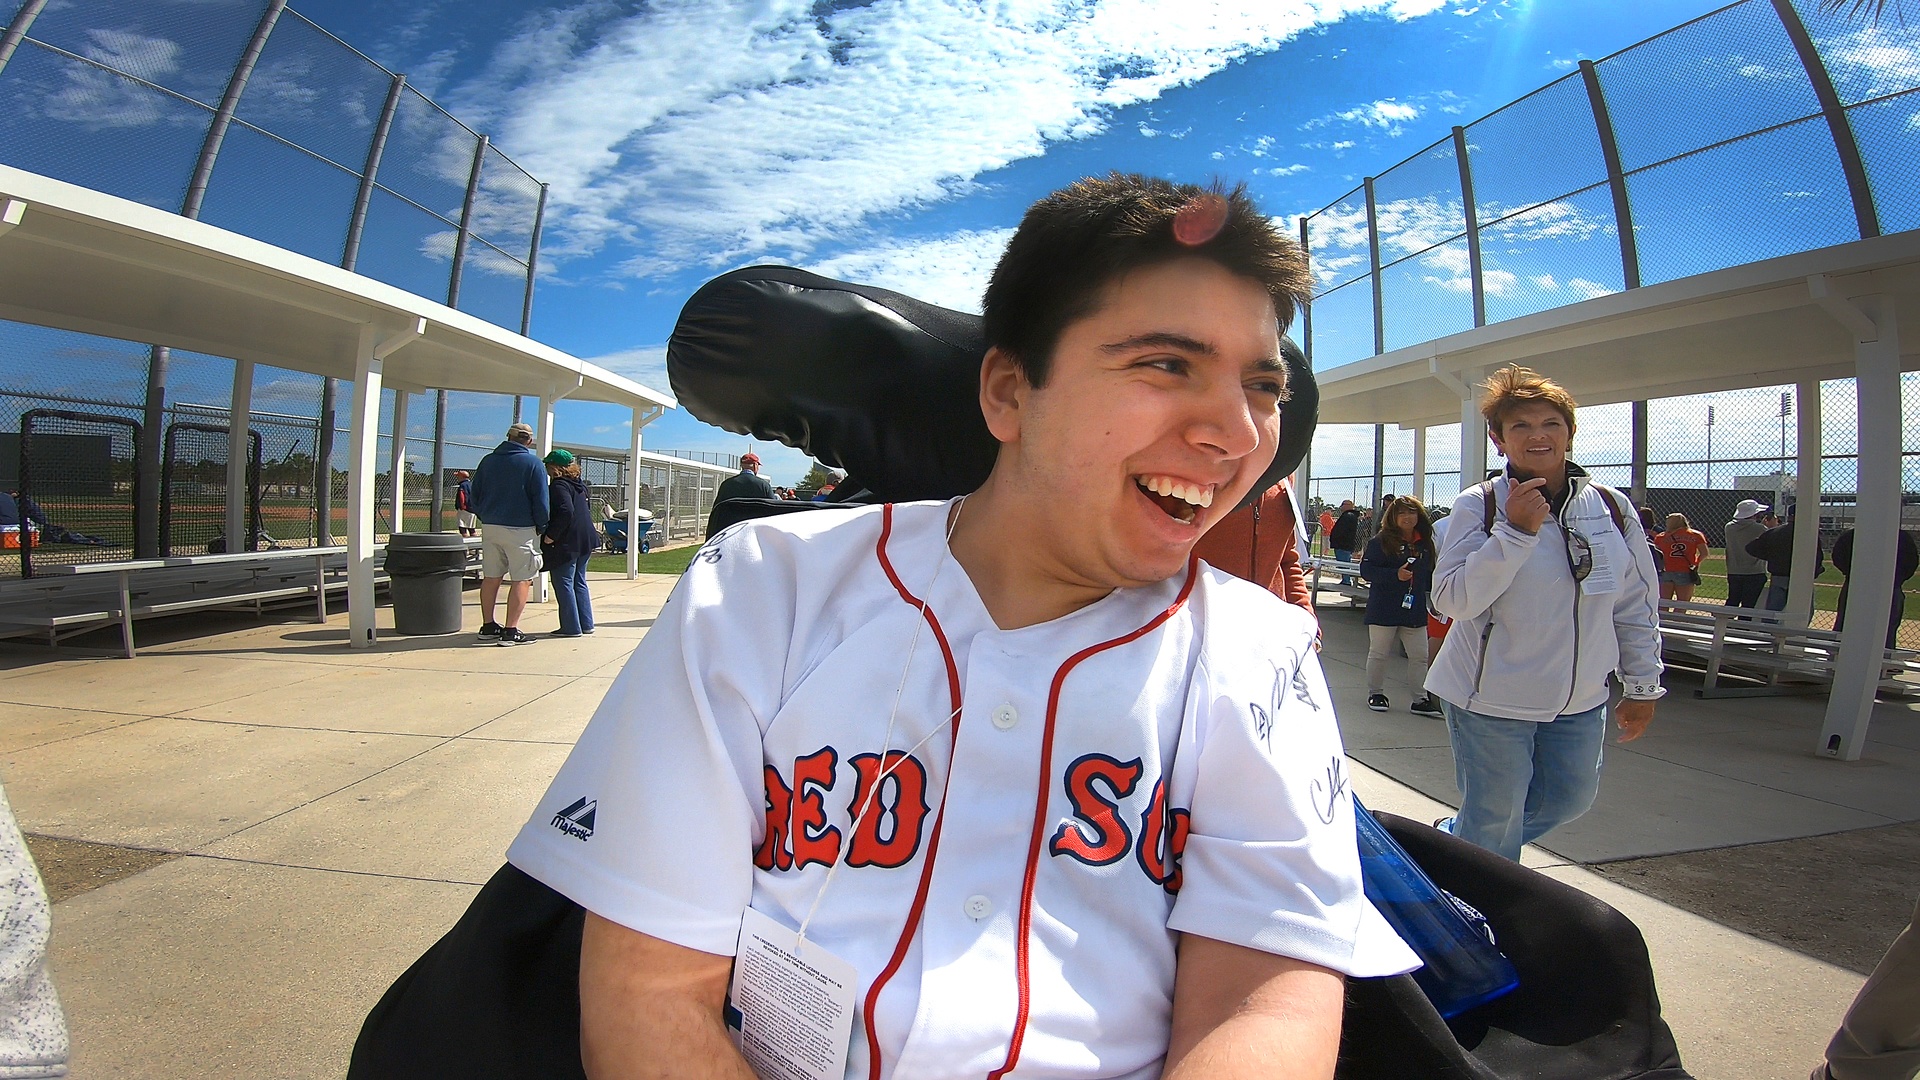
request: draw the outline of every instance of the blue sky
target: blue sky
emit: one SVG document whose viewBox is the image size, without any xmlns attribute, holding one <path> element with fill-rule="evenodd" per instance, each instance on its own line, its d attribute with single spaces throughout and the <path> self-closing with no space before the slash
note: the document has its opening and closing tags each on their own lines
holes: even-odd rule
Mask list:
<svg viewBox="0 0 1920 1080">
<path fill-rule="evenodd" d="M 974 0 L 579 2 L 296 0 L 295 9 L 412 81 L 552 187 L 532 335 L 646 382 L 664 386 L 663 346 L 683 299 L 713 274 L 756 262 L 786 262 L 974 311 L 987 273 L 1022 209 L 1036 197 L 1081 175 L 1121 168 L 1189 180 L 1246 180 L 1267 211 L 1289 217 L 1317 209 L 1447 133 L 1566 73 L 1578 58 L 1598 58 L 1719 6 L 1702 0 L 1353 0 L 1217 2 Z M 748 443 L 674 412 L 647 429 L 650 447 L 742 451 Z M 622 411 L 567 403 L 560 416 L 563 437 L 625 444 Z M 758 445 L 776 483 L 796 480 L 807 464 L 797 451 Z"/>
</svg>

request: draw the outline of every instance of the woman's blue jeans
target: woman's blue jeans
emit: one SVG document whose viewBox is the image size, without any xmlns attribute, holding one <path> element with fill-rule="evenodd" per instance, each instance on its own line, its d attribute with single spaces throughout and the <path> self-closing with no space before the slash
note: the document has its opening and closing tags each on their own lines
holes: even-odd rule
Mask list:
<svg viewBox="0 0 1920 1080">
<path fill-rule="evenodd" d="M 1443 702 L 1462 800 L 1460 812 L 1440 825 L 1446 831 L 1517 862 L 1524 845 L 1588 811 L 1597 794 L 1607 715 L 1606 706 L 1542 723 L 1485 716 Z"/>
<path fill-rule="evenodd" d="M 560 629 L 563 634 L 571 635 L 589 632 L 595 627 L 586 579 L 588 558 L 577 557 L 565 562 L 554 563 L 549 568 L 556 601 L 559 609 Z"/>
</svg>

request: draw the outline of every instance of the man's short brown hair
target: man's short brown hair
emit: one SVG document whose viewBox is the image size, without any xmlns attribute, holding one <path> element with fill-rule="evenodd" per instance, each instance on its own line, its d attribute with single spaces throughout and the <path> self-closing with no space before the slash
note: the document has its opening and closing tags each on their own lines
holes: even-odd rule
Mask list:
<svg viewBox="0 0 1920 1080">
<path fill-rule="evenodd" d="M 1045 386 L 1055 345 L 1066 327 L 1096 310 L 1106 288 L 1134 271 L 1183 258 L 1202 258 L 1261 285 L 1271 297 L 1280 333 L 1288 327 L 1298 306 L 1307 300 L 1310 280 L 1305 253 L 1257 208 L 1241 184 L 1228 191 L 1218 183 L 1209 188 L 1119 172 L 1103 177 L 1087 177 L 1032 204 L 997 264 L 983 298 L 985 342 L 1009 355 L 1033 387 Z"/>
<path fill-rule="evenodd" d="M 1509 365 L 1496 371 L 1483 383 L 1480 410 L 1491 434 L 1502 435 L 1505 416 L 1515 408 L 1536 402 L 1543 402 L 1554 407 L 1566 421 L 1570 435 L 1576 430 L 1575 401 L 1565 389 L 1549 377 L 1520 365 Z"/>
</svg>

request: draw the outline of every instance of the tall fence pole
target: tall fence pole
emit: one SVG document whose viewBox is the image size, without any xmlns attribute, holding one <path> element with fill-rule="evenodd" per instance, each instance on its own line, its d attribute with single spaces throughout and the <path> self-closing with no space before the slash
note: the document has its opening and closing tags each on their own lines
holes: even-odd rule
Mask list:
<svg viewBox="0 0 1920 1080">
<path fill-rule="evenodd" d="M 1795 48 L 1811 83 L 1834 142 L 1853 203 L 1859 234 L 1862 239 L 1881 235 L 1875 202 L 1855 136 L 1828 72 L 1806 27 L 1790 0 L 1773 0 L 1773 6 Z"/>
<path fill-rule="evenodd" d="M 1613 200 L 1623 271 L 1623 281 L 1625 289 L 1636 289 L 1642 284 L 1630 201 L 1611 117 L 1595 65 L 1592 61 L 1580 60 L 1579 64 L 1596 126 Z"/>
<path fill-rule="evenodd" d="M 1474 327 L 1487 325 L 1482 252 L 1474 187 L 1465 128 L 1459 125 L 1452 128 L 1452 134 L 1463 201 L 1464 219 L 1468 249 Z"/>
<path fill-rule="evenodd" d="M 523 305 L 520 332 L 523 337 L 530 337 L 531 317 L 539 251 L 544 227 L 544 216 L 549 194 L 549 186 L 543 183 L 540 188 L 530 243 L 526 286 L 523 295 Z M 516 424 L 522 421 L 523 397 L 516 394 L 513 399 L 512 422 Z"/>
<path fill-rule="evenodd" d="M 199 216 L 210 177 L 226 133 L 229 129 L 242 94 L 268 39 L 289 0 L 270 0 L 231 77 L 208 130 L 191 178 L 182 211 L 183 216 L 195 219 Z"/>
<path fill-rule="evenodd" d="M 47 0 L 26 0 L 10 21 L 4 32 L 0 34 L 0 71 L 4 69 L 29 31 L 32 25 L 46 4 Z"/>
<path fill-rule="evenodd" d="M 470 243 L 472 219 L 484 162 L 490 143 L 489 137 L 483 134 L 478 137 L 462 207 L 449 282 L 447 306 L 457 309 L 461 287 L 466 254 Z M 444 481 L 448 393 L 443 387 L 435 390 L 435 414 L 430 503 L 430 531 L 441 531 L 443 522 L 445 486 Z"/>
<path fill-rule="evenodd" d="M 1383 289 L 1381 275 L 1381 261 L 1374 178 L 1366 177 L 1363 181 L 1368 232 L 1369 260 L 1372 292 L 1374 356 L 1385 352 Z"/>
<path fill-rule="evenodd" d="M 1312 370 L 1313 346 L 1312 319 L 1312 304 L 1310 298 L 1301 308 L 1301 335 L 1299 343 L 1306 359 L 1309 370 Z M 1303 216 L 1298 221 L 1299 243 L 1303 257 L 1310 258 L 1309 218 Z"/>
<path fill-rule="evenodd" d="M 135 558 L 152 558 L 160 548 L 158 513 L 160 480 L 161 442 L 164 436 L 166 387 L 171 353 L 165 346 L 152 346 L 149 353 L 143 435 L 147 442 L 136 481 L 138 513 L 136 524 Z M 287 0 L 270 0 L 231 76 L 203 142 L 180 214 L 190 219 L 198 219 L 213 168 L 241 96 L 267 40 L 287 4 Z M 233 421 L 230 413 L 230 428 L 239 428 Z"/>
<path fill-rule="evenodd" d="M 520 333 L 524 336 L 530 336 L 530 330 L 534 288 L 537 272 L 537 265 L 544 224 L 544 218 L 549 192 L 549 185 L 542 183 L 540 187 L 530 244 L 528 260 L 527 281 L 523 299 L 523 306 Z"/>
<path fill-rule="evenodd" d="M 406 82 L 405 74 L 392 74 L 383 108 L 371 139 L 341 260 L 342 269 L 355 271 L 379 168 Z M 330 377 L 323 380 L 319 428 L 316 440 L 316 490 L 317 543 L 330 547 L 334 541 L 332 529 L 332 464 L 336 441 L 338 380 Z"/>
</svg>

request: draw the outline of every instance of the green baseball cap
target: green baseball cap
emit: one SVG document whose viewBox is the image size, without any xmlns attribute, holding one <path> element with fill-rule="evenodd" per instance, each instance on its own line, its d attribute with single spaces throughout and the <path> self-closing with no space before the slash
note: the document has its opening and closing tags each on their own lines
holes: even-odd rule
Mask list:
<svg viewBox="0 0 1920 1080">
<path fill-rule="evenodd" d="M 576 459 L 572 453 L 564 449 L 555 449 L 548 453 L 543 460 L 546 464 L 564 468 L 572 465 Z"/>
</svg>

